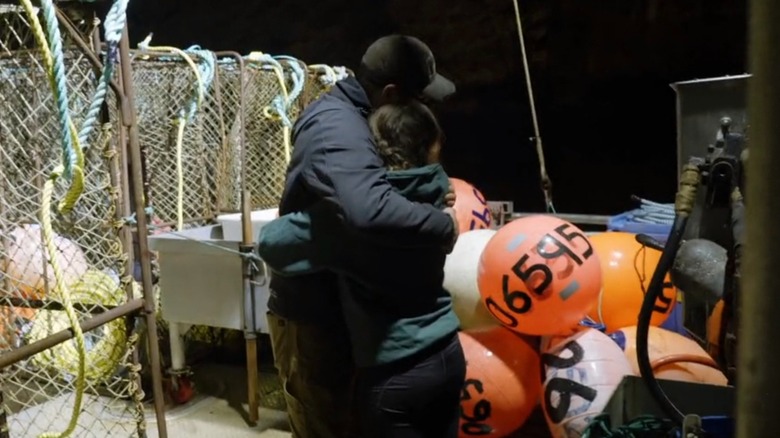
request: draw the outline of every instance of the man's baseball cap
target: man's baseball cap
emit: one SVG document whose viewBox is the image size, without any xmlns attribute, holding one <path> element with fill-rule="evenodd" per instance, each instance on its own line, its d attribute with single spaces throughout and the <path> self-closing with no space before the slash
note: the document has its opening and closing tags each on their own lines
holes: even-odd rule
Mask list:
<svg viewBox="0 0 780 438">
<path fill-rule="evenodd" d="M 433 53 L 427 45 L 417 38 L 409 36 L 396 34 L 382 37 L 377 40 L 368 47 L 361 61 L 361 67 L 369 80 L 378 85 L 396 84 L 404 92 L 413 96 L 418 96 L 439 102 L 456 92 L 455 84 L 437 73 Z"/>
</svg>

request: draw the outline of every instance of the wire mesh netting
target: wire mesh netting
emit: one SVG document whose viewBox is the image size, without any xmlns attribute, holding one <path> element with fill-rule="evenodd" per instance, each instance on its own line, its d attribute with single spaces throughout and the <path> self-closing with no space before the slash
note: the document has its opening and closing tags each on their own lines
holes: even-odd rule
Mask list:
<svg viewBox="0 0 780 438">
<path fill-rule="evenodd" d="M 289 155 L 291 151 L 290 126 L 284 124 L 281 111 L 291 124 L 305 106 L 330 87 L 333 74 L 319 69 L 309 72 L 303 63 L 296 61 L 282 63 L 265 60 L 244 60 L 240 62 L 230 56 L 220 56 L 214 67 L 214 76 L 205 86 L 203 100 L 185 126 L 181 138 L 177 137 L 180 110 L 193 104 L 199 82 L 205 80 L 194 72 L 206 61 L 202 51 L 186 51 L 191 63 L 179 53 L 142 50 L 133 53 L 133 68 L 139 131 L 144 162 L 146 203 L 153 209 L 156 224 L 166 230 L 178 221 L 177 205 L 182 204 L 182 221 L 185 228 L 212 223 L 218 214 L 239 212 L 241 208 L 242 157 L 246 158 L 246 187 L 250 196 L 250 209 L 275 208 L 282 194 Z M 185 335 L 186 339 L 218 344 L 222 340 L 236 338 L 236 333 L 227 333 L 222 329 L 195 325 Z M 161 339 L 168 339 L 167 324 L 160 319 Z M 303 89 L 297 96 L 293 95 L 297 73 Z M 279 107 L 280 99 L 287 103 Z M 179 177 L 183 181 L 179 191 Z"/>
<path fill-rule="evenodd" d="M 222 140 L 219 123 L 219 107 L 212 92 L 206 93 L 199 109 L 192 119 L 184 121 L 183 135 L 179 143 L 177 136 L 181 119 L 178 115 L 192 103 L 197 84 L 197 78 L 188 64 L 181 59 L 133 53 L 133 76 L 138 128 L 144 161 L 145 193 L 147 205 L 153 208 L 155 218 L 166 225 L 174 225 L 178 218 L 179 197 L 183 206 L 182 219 L 185 224 L 201 224 L 214 218 L 217 212 L 217 176 L 220 157 L 224 152 L 221 148 Z M 179 156 L 181 161 L 182 191 L 179 191 Z"/>
<path fill-rule="evenodd" d="M 250 63 L 244 69 L 244 90 L 245 138 L 244 142 L 246 162 L 246 186 L 251 197 L 250 205 L 252 209 L 270 208 L 277 205 L 282 193 L 290 145 L 285 137 L 283 124 L 272 111 L 273 99 L 283 94 L 283 89 L 289 89 L 288 76 L 280 77 L 265 65 Z M 226 64 L 226 71 L 232 90 L 226 94 L 238 103 L 238 69 Z M 240 185 L 240 178 L 236 176 L 240 168 L 241 145 L 237 142 L 231 164 L 231 180 L 235 181 L 234 186 Z M 234 196 L 226 198 L 228 204 L 224 206 L 228 209 L 238 209 L 240 200 L 240 190 L 233 190 Z M 298 112 L 297 106 L 292 106 L 288 115 L 293 121 Z M 234 132 L 240 128 L 239 124 L 232 122 Z"/>
<path fill-rule="evenodd" d="M 140 139 L 144 157 L 148 202 L 160 223 L 168 225 L 176 223 L 179 198 L 183 200 L 183 221 L 187 224 L 202 224 L 213 220 L 219 212 L 240 212 L 242 143 L 246 150 L 247 170 L 246 184 L 251 196 L 251 208 L 256 209 L 276 206 L 282 192 L 290 144 L 284 133 L 284 125 L 274 109 L 274 99 L 285 95 L 292 87 L 290 71 L 283 71 L 281 77 L 266 64 L 248 63 L 242 66 L 230 58 L 221 58 L 217 64 L 215 77 L 207 86 L 203 101 L 191 120 L 187 122 L 181 142 L 177 141 L 178 115 L 181 110 L 191 104 L 198 81 L 192 67 L 183 59 L 173 54 L 162 55 L 136 51 L 133 57 L 133 66 Z M 288 108 L 286 115 L 293 122 L 301 107 L 301 95 Z M 178 190 L 178 150 L 181 154 L 183 193 Z"/>
<path fill-rule="evenodd" d="M 43 246 L 41 222 L 42 186 L 61 159 L 61 139 L 56 107 L 40 52 L 37 48 L 25 15 L 14 8 L 0 5 L 0 177 L 0 349 L 5 352 L 34 342 L 71 326 L 61 306 L 49 256 Z M 55 256 L 61 266 L 77 312 L 82 320 L 97 312 L 125 303 L 131 279 L 126 275 L 127 247 L 119 237 L 123 222 L 117 219 L 122 189 L 119 184 L 116 148 L 117 118 L 115 112 L 105 111 L 85 146 L 85 186 L 82 196 L 71 213 L 63 216 L 53 209 L 51 215 L 57 249 Z M 77 428 L 72 437 L 134 436 L 145 428 L 140 389 L 136 386 L 138 369 L 129 359 L 137 337 L 121 318 L 85 334 L 87 347 L 86 392 Z M 10 436 L 14 438 L 35 437 L 43 432 L 64 430 L 71 416 L 78 360 L 76 343 L 71 340 L 3 369 L 0 379 Z M 83 54 L 66 42 L 64 53 L 71 117 L 79 128 L 94 93 L 98 73 Z M 56 183 L 53 205 L 63 198 L 66 183 Z"/>
</svg>

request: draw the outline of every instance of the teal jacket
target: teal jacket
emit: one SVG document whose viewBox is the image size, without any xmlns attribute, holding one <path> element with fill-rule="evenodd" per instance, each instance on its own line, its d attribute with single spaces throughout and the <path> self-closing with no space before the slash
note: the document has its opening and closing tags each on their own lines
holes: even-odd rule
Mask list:
<svg viewBox="0 0 780 438">
<path fill-rule="evenodd" d="M 275 275 L 290 276 L 310 274 L 324 269 L 340 274 L 340 298 L 342 309 L 350 334 L 355 362 L 361 368 L 389 363 L 412 355 L 456 331 L 460 323 L 452 308 L 452 298 L 443 287 L 443 269 L 446 257 L 445 250 L 422 246 L 418 248 L 394 246 L 391 242 L 358 232 L 345 226 L 339 218 L 337 208 L 326 201 L 320 201 L 307 211 L 287 214 L 264 226 L 261 230 L 257 246 L 258 253 Z M 449 186 L 448 177 L 441 166 L 437 164 L 408 170 L 388 172 L 388 180 L 397 191 L 411 201 L 430 204 L 444 209 L 444 198 Z"/>
</svg>

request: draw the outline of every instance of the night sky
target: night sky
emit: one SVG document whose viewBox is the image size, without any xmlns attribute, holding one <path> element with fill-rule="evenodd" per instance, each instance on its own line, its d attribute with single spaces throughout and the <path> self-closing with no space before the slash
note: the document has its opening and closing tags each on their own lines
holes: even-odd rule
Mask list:
<svg viewBox="0 0 780 438">
<path fill-rule="evenodd" d="M 676 155 L 675 95 L 669 84 L 675 81 L 746 73 L 746 0 L 687 0 L 683 2 L 662 2 L 655 0 L 529 0 L 521 2 L 537 106 L 549 174 L 553 180 L 555 204 L 559 212 L 613 215 L 632 208 L 631 194 L 662 202 L 672 202 L 675 189 Z M 393 32 L 414 34 L 429 42 L 435 53 L 440 72 L 453 78 L 459 86 L 459 94 L 438 112 L 448 138 L 442 156 L 449 174 L 473 182 L 490 200 L 512 200 L 518 211 L 541 211 L 544 207 L 538 179 L 538 161 L 530 138 L 533 134 L 512 4 L 509 0 L 459 2 L 387 0 L 370 2 L 325 0 L 315 3 L 304 0 L 224 2 L 217 10 L 213 1 L 133 0 L 129 12 L 131 38 L 135 43 L 153 31 L 155 44 L 172 44 L 183 48 L 195 43 L 212 50 L 260 51 L 296 56 L 305 62 L 355 66 L 366 46 L 376 37 Z"/>
</svg>

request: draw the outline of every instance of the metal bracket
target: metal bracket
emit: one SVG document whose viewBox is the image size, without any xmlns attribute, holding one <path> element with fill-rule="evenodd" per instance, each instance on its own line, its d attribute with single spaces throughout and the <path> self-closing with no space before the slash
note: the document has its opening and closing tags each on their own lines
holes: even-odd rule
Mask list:
<svg viewBox="0 0 780 438">
<path fill-rule="evenodd" d="M 689 414 L 684 417 L 682 427 L 682 433 L 681 438 L 700 438 L 704 437 L 702 428 L 701 417 L 695 414 Z"/>
<path fill-rule="evenodd" d="M 487 203 L 490 210 L 494 226 L 497 227 L 503 226 L 511 220 L 514 209 L 512 201 L 488 201 Z"/>
</svg>

